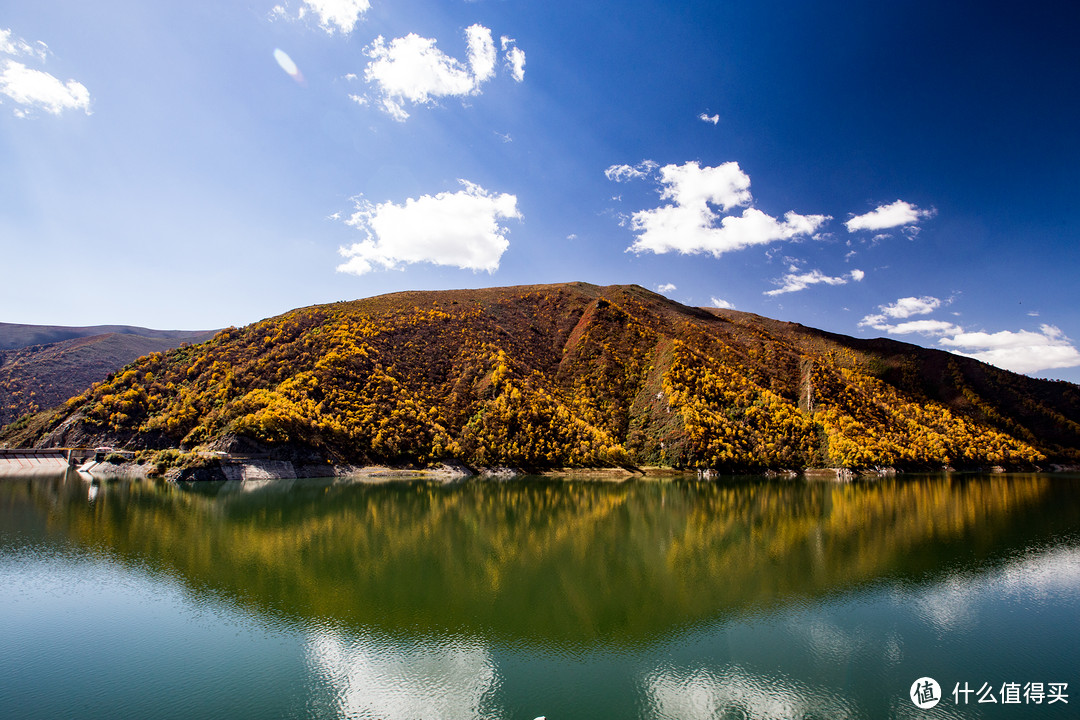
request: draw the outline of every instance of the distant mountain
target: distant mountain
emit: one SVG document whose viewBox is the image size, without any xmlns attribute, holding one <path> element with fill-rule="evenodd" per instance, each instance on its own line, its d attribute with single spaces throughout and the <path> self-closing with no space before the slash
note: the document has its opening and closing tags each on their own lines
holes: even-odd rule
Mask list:
<svg viewBox="0 0 1080 720">
<path fill-rule="evenodd" d="M 0 351 L 53 343 L 78 338 L 84 338 L 111 334 L 132 335 L 148 338 L 175 341 L 177 345 L 182 342 L 198 343 L 211 336 L 214 332 L 197 331 L 157 330 L 133 326 L 115 325 L 107 325 L 76 327 L 17 324 L 0 322 Z"/>
<path fill-rule="evenodd" d="M 925 468 L 990 466 L 1023 467 L 1080 461 L 1080 386 L 1019 376 L 964 357 L 888 340 L 860 340 L 736 311 L 686 307 L 637 286 L 602 287 L 573 283 L 464 291 L 408 292 L 300 309 L 241 328 L 224 330 L 207 343 L 145 356 L 55 411 L 7 429 L 0 442 L 42 445 L 107 444 L 136 448 L 199 447 L 313 456 L 351 463 L 423 463 L 451 459 L 482 466 L 507 465 L 530 467 L 653 464 L 736 471 L 820 466 Z"/>
<path fill-rule="evenodd" d="M 200 342 L 213 336 L 214 332 L 149 331 L 153 336 L 114 332 L 89 336 L 74 334 L 93 328 L 70 328 L 0 324 L 0 342 L 9 348 L 0 350 L 0 426 L 8 423 L 25 414 L 56 406 L 71 396 L 81 392 L 142 355 L 170 350 L 185 342 Z M 52 342 L 27 346 L 18 344 L 30 339 L 66 336 L 71 338 Z"/>
</svg>

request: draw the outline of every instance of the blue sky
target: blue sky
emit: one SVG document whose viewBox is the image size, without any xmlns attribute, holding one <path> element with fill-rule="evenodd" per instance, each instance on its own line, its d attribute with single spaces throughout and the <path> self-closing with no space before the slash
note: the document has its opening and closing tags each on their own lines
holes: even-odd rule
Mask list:
<svg viewBox="0 0 1080 720">
<path fill-rule="evenodd" d="M 511 0 L 252 0 L 184 3 L 46 0 L 11 4 L 0 15 L 0 321 L 71 325 L 113 323 L 193 329 L 245 324 L 295 307 L 409 289 L 439 289 L 572 281 L 640 284 L 686 304 L 727 306 L 859 337 L 884 336 L 975 356 L 1035 376 L 1080 381 L 1080 132 L 1080 7 L 1073 3 L 638 2 L 530 3 Z"/>
</svg>

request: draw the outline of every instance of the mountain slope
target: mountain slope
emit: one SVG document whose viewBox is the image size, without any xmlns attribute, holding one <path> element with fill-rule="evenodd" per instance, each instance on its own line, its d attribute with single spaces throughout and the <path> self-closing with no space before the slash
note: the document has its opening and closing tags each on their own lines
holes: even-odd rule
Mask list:
<svg viewBox="0 0 1080 720">
<path fill-rule="evenodd" d="M 198 446 L 315 454 L 342 461 L 423 463 L 451 458 L 478 465 L 576 466 L 630 463 L 737 469 L 786 468 L 827 465 L 923 467 L 1070 462 L 1080 459 L 1080 387 L 1014 375 L 963 357 L 889 341 L 862 341 L 739 312 L 685 307 L 634 285 L 603 287 L 576 283 L 464 291 L 410 292 L 300 309 L 243 328 L 223 330 L 209 342 L 143 358 L 19 432 L 8 431 L 6 441 L 43 445 L 107 443 L 137 447 Z"/>
<path fill-rule="evenodd" d="M 159 333 L 159 338 L 116 332 L 85 337 L 81 336 L 46 344 L 0 350 L 0 427 L 27 413 L 55 406 L 143 355 L 169 350 L 187 341 L 201 342 L 212 336 L 212 332 L 193 333 L 181 332 L 170 338 L 167 331 L 150 331 Z M 3 339 L 10 343 L 27 339 L 33 335 L 24 333 L 18 337 L 8 336 Z M 69 328 L 65 330 L 80 330 L 85 328 Z"/>
<path fill-rule="evenodd" d="M 209 337 L 206 331 L 158 330 L 133 326 L 117 325 L 83 326 L 54 326 L 34 325 L 0 322 L 0 351 L 54 343 L 79 338 L 86 338 L 111 334 L 132 335 L 148 338 L 176 341 L 174 347 L 181 342 L 201 342 Z"/>
</svg>

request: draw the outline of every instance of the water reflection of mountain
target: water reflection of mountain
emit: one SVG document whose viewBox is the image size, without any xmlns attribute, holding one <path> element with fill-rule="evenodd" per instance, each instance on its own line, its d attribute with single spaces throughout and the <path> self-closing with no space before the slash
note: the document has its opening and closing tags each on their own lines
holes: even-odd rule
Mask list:
<svg viewBox="0 0 1080 720">
<path fill-rule="evenodd" d="M 952 567 L 995 562 L 1080 525 L 1080 502 L 1072 480 L 1036 475 L 958 476 L 842 484 L 765 481 L 726 483 L 637 482 L 618 484 L 539 481 L 456 485 L 404 484 L 373 486 L 307 481 L 259 486 L 226 484 L 185 489 L 165 484 L 114 482 L 93 489 L 78 479 L 0 483 L 0 513 L 9 518 L 30 512 L 41 516 L 48 531 L 122 560 L 169 573 L 199 592 L 209 590 L 248 608 L 301 621 L 391 632 L 450 631 L 542 643 L 645 642 L 680 628 L 771 609 L 879 581 L 920 582 L 940 577 Z"/>
</svg>

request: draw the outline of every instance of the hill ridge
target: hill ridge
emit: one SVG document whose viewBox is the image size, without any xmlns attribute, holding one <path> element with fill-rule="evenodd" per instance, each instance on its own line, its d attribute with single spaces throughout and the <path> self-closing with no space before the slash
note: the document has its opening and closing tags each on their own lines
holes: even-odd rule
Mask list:
<svg viewBox="0 0 1080 720">
<path fill-rule="evenodd" d="M 68 326 L 41 325 L 0 322 L 0 351 L 53 343 L 68 340 L 113 334 L 132 335 L 147 338 L 200 342 L 209 331 L 159 330 L 135 326 L 120 325 Z"/>
<path fill-rule="evenodd" d="M 112 332 L 90 335 L 79 335 L 59 340 L 0 350 L 0 427 L 26 414 L 53 407 L 136 359 L 151 352 L 168 350 L 184 342 L 200 342 L 212 336 L 213 332 L 169 331 L 152 331 L 154 336 Z M 0 326 L 0 344 L 26 340 L 30 335 L 22 335 L 21 339 L 3 335 L 4 328 Z M 39 328 L 44 326 L 18 326 L 22 328 Z M 95 326 L 99 328 L 117 326 Z M 81 330 L 96 328 L 75 328 Z"/>
<path fill-rule="evenodd" d="M 562 283 L 473 290 L 411 291 L 297 309 L 241 328 L 227 328 L 205 343 L 143 357 L 20 433 L 7 432 L 0 440 L 34 444 L 99 442 L 136 447 L 259 448 L 280 454 L 301 453 L 355 463 L 427 463 L 450 459 L 475 465 L 568 466 L 655 464 L 732 470 L 821 466 L 926 468 L 997 465 L 1019 467 L 1080 461 L 1080 386 L 1012 374 L 965 357 L 891 341 L 857 339 L 739 311 L 685 306 L 639 286 Z"/>
</svg>

